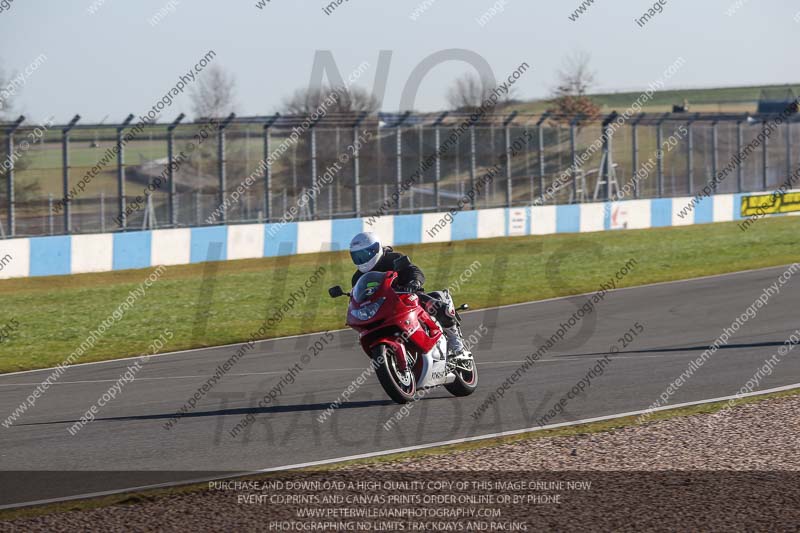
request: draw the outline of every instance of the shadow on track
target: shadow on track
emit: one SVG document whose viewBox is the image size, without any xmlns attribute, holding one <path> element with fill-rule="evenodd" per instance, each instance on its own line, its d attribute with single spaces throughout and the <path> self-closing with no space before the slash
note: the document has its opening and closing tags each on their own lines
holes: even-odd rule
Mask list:
<svg viewBox="0 0 800 533">
<path fill-rule="evenodd" d="M 669 348 L 657 348 L 623 351 L 621 350 L 613 354 L 609 352 L 600 352 L 576 354 L 567 354 L 554 356 L 553 358 L 584 357 L 608 355 L 612 355 L 654 353 L 683 352 L 697 351 L 701 352 L 710 348 L 710 345 L 703 345 L 699 346 L 693 346 Z M 776 347 L 784 345 L 785 341 L 769 341 L 771 342 L 747 343 L 720 345 L 718 350 L 731 349 L 769 347 Z"/>
<path fill-rule="evenodd" d="M 236 415 L 280 413 L 312 411 L 323 411 L 331 407 L 331 402 L 326 403 L 286 405 L 278 405 L 261 408 L 240 408 L 188 413 L 176 416 L 175 411 L 167 414 L 141 415 L 117 417 L 95 418 L 94 422 L 107 421 L 162 420 L 160 419 L 208 417 Z M 391 405 L 395 403 L 387 398 L 386 400 L 353 401 L 340 404 L 337 409 L 347 409 Z M 78 422 L 80 420 L 62 420 L 64 421 L 40 422 L 14 425 L 18 426 L 27 426 L 69 424 Z"/>
</svg>

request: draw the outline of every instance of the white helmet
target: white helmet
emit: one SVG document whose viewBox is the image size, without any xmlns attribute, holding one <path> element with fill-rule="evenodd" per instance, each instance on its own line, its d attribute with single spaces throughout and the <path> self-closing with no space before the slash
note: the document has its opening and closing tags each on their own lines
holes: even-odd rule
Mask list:
<svg viewBox="0 0 800 533">
<path fill-rule="evenodd" d="M 350 242 L 350 254 L 354 263 L 363 274 L 373 269 L 380 260 L 383 254 L 383 248 L 377 235 L 370 232 L 363 232 L 356 235 Z"/>
</svg>

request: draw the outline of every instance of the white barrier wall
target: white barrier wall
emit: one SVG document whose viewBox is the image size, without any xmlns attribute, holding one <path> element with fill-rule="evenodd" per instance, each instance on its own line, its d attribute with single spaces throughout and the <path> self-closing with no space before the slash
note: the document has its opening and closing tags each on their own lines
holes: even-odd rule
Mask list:
<svg viewBox="0 0 800 533">
<path fill-rule="evenodd" d="M 191 237 L 191 230 L 187 228 L 174 229 L 156 230 L 152 232 L 151 257 L 151 265 L 170 265 L 189 264 L 191 256 L 191 249 L 190 245 Z"/>
<path fill-rule="evenodd" d="M 669 198 L 552 206 L 537 206 L 440 213 L 297 222 L 282 224 L 254 224 L 175 229 L 119 233 L 10 239 L 0 241 L 0 279 L 33 276 L 59 275 L 150 267 L 156 265 L 179 265 L 214 260 L 256 258 L 346 249 L 351 236 L 362 230 L 377 232 L 388 246 L 510 236 L 634 229 L 741 220 L 742 197 L 772 193 L 767 192 L 719 195 L 703 198 Z"/>
</svg>

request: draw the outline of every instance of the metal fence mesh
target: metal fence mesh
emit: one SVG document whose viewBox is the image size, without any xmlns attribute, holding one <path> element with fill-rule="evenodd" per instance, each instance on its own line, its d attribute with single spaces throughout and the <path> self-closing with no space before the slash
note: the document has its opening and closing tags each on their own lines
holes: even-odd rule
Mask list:
<svg viewBox="0 0 800 533">
<path fill-rule="evenodd" d="M 773 189 L 784 183 L 800 163 L 800 124 L 796 119 L 782 122 L 762 145 L 739 164 L 732 163 L 736 154 L 759 136 L 770 117 L 674 115 L 655 120 L 629 120 L 615 130 L 610 142 L 597 149 L 605 127 L 600 121 L 548 120 L 536 116 L 522 117 L 508 123 L 485 121 L 463 129 L 456 120 L 438 124 L 424 117 L 398 125 L 371 119 L 358 126 L 341 121 L 305 129 L 276 125 L 267 129 L 260 121 L 232 122 L 222 130 L 206 121 L 177 125 L 171 133 L 165 125 L 148 126 L 124 144 L 124 163 L 118 166 L 116 151 L 118 126 L 76 128 L 65 134 L 62 126 L 20 128 L 13 133 L 14 152 L 9 155 L 8 129 L 0 137 L 3 159 L 0 216 L 3 237 L 191 226 L 367 216 L 380 210 L 389 214 L 427 212 L 459 207 L 470 191 L 474 191 L 474 208 L 573 203 L 608 198 L 598 182 L 604 175 L 603 164 L 610 157 L 619 187 L 630 184 L 631 195 L 642 198 L 686 196 L 698 193 L 716 174 L 729 166 L 727 176 L 716 186 L 716 193 Z M 120 174 L 124 177 L 126 220 L 123 229 L 120 216 Z M 70 191 L 69 221 L 59 204 Z M 566 178 L 566 185 L 547 195 L 547 189 L 557 180 Z M 267 139 L 272 157 L 268 172 L 264 160 Z M 14 185 L 12 221 L 9 202 L 9 182 Z M 171 144 L 174 183 L 168 182 Z M 509 166 L 502 157 L 516 145 Z M 433 155 L 447 143 L 436 164 Z M 575 160 L 581 160 L 576 173 L 571 170 Z M 64 189 L 65 161 L 68 186 Z"/>
</svg>

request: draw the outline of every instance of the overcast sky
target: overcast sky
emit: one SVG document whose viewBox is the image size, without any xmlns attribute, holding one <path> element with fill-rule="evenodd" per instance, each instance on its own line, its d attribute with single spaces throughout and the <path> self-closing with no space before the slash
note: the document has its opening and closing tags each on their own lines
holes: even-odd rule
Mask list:
<svg viewBox="0 0 800 533">
<path fill-rule="evenodd" d="M 215 61 L 236 76 L 239 115 L 262 115 L 276 111 L 285 95 L 309 83 L 316 50 L 331 50 L 344 77 L 365 60 L 371 65 L 358 84 L 371 89 L 380 50 L 393 50 L 384 110 L 396 110 L 409 74 L 426 56 L 445 49 L 462 48 L 476 52 L 488 61 L 499 79 L 525 61 L 533 67 L 518 81 L 518 96 L 526 99 L 546 96 L 554 84 L 554 74 L 566 55 L 579 49 L 591 53 L 593 66 L 598 74 L 598 90 L 636 90 L 661 77 L 663 70 L 681 56 L 687 62 L 665 86 L 674 88 L 787 83 L 800 81 L 800 55 L 793 43 L 800 29 L 795 18 L 800 2 L 789 0 L 746 0 L 734 15 L 725 14 L 738 0 L 668 0 L 662 12 L 640 28 L 635 21 L 653 3 L 633 0 L 598 0 L 574 23 L 569 17 L 580 1 L 480 0 L 348 0 L 327 16 L 322 9 L 329 2 L 312 0 L 270 0 L 262 10 L 255 6 L 257 0 L 104 0 L 14 0 L 0 15 L 0 62 L 6 71 L 22 72 L 41 53 L 48 58 L 25 80 L 15 110 L 38 120 L 53 114 L 60 123 L 79 113 L 87 120 L 120 121 L 127 113 L 145 113 L 208 49 L 217 52 Z M 465 64 L 452 60 L 434 69 L 421 86 L 415 107 L 420 111 L 443 108 L 447 86 L 455 77 L 471 69 Z M 191 108 L 185 95 L 160 120 L 165 121 Z M 476 21 L 493 5 L 504 4 L 504 8 L 483 26 Z M 147 21 L 171 4 L 175 10 L 154 26 Z M 415 7 L 429 5 L 416 21 L 410 18 Z M 94 3 L 103 3 L 93 15 L 87 9 Z"/>
</svg>

